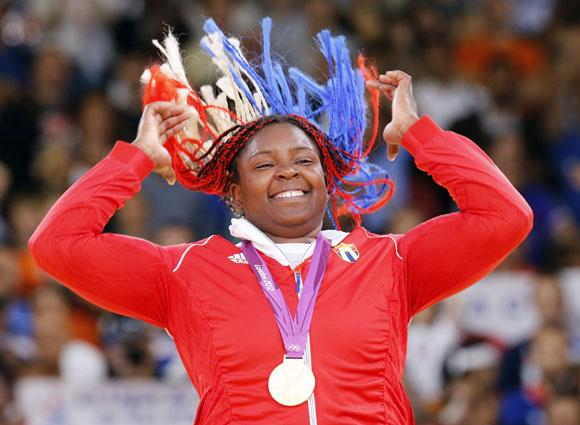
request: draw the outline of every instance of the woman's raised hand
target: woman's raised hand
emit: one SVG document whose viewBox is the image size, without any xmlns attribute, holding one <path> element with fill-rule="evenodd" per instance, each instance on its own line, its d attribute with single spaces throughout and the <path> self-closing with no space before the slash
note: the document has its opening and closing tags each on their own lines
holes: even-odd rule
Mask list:
<svg viewBox="0 0 580 425">
<path fill-rule="evenodd" d="M 417 109 L 412 90 L 412 78 L 408 74 L 398 71 L 389 71 L 384 74 L 380 75 L 378 80 L 368 80 L 366 85 L 370 88 L 380 89 L 392 103 L 392 119 L 386 126 L 383 132 L 383 137 L 387 144 L 387 156 L 389 160 L 393 161 L 396 157 L 399 151 L 403 136 L 408 129 L 419 119 Z"/>
<path fill-rule="evenodd" d="M 136 138 L 132 144 L 140 149 L 148 155 L 154 164 L 154 172 L 158 173 L 170 184 L 174 184 L 176 179 L 175 174 L 172 168 L 170 153 L 163 146 L 168 139 L 177 134 L 186 126 L 187 122 L 192 117 L 192 112 L 189 107 L 175 104 L 170 102 L 164 102 L 160 101 L 148 104 L 144 109 L 140 121 Z"/>
</svg>

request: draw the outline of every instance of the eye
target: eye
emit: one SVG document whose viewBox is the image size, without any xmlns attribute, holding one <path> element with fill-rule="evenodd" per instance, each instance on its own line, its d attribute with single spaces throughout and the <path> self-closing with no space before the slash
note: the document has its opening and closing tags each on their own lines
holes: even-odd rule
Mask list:
<svg viewBox="0 0 580 425">
<path fill-rule="evenodd" d="M 297 159 L 296 163 L 300 165 L 309 165 L 313 163 L 314 162 L 310 159 L 307 158 Z"/>
<path fill-rule="evenodd" d="M 270 168 L 272 165 L 272 163 L 260 163 L 255 166 L 256 171 L 257 170 L 261 170 Z"/>
</svg>

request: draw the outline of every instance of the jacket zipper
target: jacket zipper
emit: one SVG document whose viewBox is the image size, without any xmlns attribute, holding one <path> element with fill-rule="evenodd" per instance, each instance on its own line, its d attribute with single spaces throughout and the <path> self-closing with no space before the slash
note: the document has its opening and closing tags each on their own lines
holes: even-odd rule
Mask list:
<svg viewBox="0 0 580 425">
<path fill-rule="evenodd" d="M 309 425 L 317 425 L 317 420 L 315 398 L 314 391 L 308 399 Z M 296 287 L 298 297 L 299 299 L 301 294 L 303 285 L 302 278 L 300 268 L 297 268 L 294 272 Z M 311 357 L 310 344 L 310 338 L 308 333 L 304 355 L 305 364 L 312 369 Z"/>
</svg>

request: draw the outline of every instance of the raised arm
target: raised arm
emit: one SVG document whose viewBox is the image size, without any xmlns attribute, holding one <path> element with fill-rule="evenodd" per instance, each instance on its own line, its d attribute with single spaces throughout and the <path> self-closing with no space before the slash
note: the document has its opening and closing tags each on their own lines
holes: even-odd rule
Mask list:
<svg viewBox="0 0 580 425">
<path fill-rule="evenodd" d="M 417 167 L 431 175 L 436 183 L 446 188 L 461 211 L 434 218 L 416 227 L 398 239 L 398 251 L 401 257 L 399 264 L 406 279 L 408 299 L 408 312 L 409 318 L 428 306 L 456 293 L 480 279 L 492 270 L 525 239 L 532 227 L 533 215 L 531 209 L 522 197 L 486 154 L 475 144 L 466 138 L 451 132 L 441 130 L 429 117 L 417 118 L 416 107 L 412 96 L 411 77 L 399 71 L 394 71 L 381 76 L 380 81 L 372 84 L 382 89 L 393 102 L 393 120 L 385 130 L 385 137 L 389 146 L 390 159 L 394 159 L 401 143 L 415 159 Z"/>
<path fill-rule="evenodd" d="M 103 229 L 113 214 L 139 191 L 141 182 L 151 170 L 157 171 L 169 180 L 173 179 L 170 159 L 162 144 L 166 139 L 182 129 L 189 116 L 185 109 L 168 103 L 160 102 L 146 107 L 142 116 L 138 134 L 133 146 L 122 142 L 117 143 L 111 153 L 94 167 L 59 198 L 34 233 L 29 242 L 29 250 L 39 266 L 59 281 L 86 299 L 108 310 L 147 321 L 158 326 L 165 327 L 166 317 L 165 272 L 170 262 L 167 254 L 162 248 L 147 241 L 122 235 L 103 233 Z"/>
</svg>

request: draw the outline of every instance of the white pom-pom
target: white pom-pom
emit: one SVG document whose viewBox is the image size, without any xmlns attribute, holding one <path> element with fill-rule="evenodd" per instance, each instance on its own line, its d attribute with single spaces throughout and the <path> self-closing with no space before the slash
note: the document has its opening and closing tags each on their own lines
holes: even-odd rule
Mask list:
<svg viewBox="0 0 580 425">
<path fill-rule="evenodd" d="M 189 94 L 189 90 L 185 88 L 180 88 L 178 89 L 177 90 L 177 94 L 178 100 L 177 98 L 177 103 L 181 105 L 186 105 L 187 103 L 187 99 Z"/>
<path fill-rule="evenodd" d="M 166 76 L 172 79 L 176 79 L 176 77 L 170 66 L 166 63 L 163 63 L 160 67 L 160 72 L 164 74 Z"/>
<path fill-rule="evenodd" d="M 171 74 L 167 74 L 179 81 L 187 87 L 191 88 L 187 79 L 180 54 L 179 44 L 177 40 L 170 31 L 163 41 L 163 45 L 157 40 L 153 40 L 153 43 L 163 55 L 167 66 L 171 69 Z"/>
<path fill-rule="evenodd" d="M 143 85 L 146 85 L 151 79 L 151 73 L 149 69 L 147 69 L 141 74 L 140 81 Z"/>
</svg>

